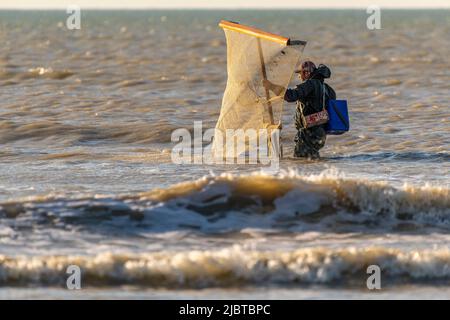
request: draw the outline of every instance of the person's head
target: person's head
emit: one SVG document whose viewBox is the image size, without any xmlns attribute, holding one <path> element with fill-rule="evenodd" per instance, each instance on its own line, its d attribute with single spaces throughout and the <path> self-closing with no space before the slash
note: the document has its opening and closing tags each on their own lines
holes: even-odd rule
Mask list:
<svg viewBox="0 0 450 320">
<path fill-rule="evenodd" d="M 316 68 L 315 64 L 311 61 L 307 60 L 302 63 L 300 69 L 295 72 L 298 73 L 302 80 L 303 81 L 308 80 L 312 75 Z"/>
</svg>

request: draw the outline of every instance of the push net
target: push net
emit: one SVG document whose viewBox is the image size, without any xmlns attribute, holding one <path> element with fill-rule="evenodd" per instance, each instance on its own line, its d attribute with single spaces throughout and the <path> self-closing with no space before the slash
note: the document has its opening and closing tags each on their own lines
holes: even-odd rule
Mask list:
<svg viewBox="0 0 450 320">
<path fill-rule="evenodd" d="M 224 94 L 219 118 L 216 125 L 216 134 L 218 130 L 228 139 L 214 139 L 212 149 L 214 156 L 227 158 L 241 156 L 240 152 L 229 144 L 230 137 L 229 133 L 238 130 L 262 132 L 269 129 L 269 135 L 246 136 L 245 150 L 241 150 L 248 154 L 249 149 L 262 146 L 267 147 L 270 139 L 270 130 L 277 128 L 281 129 L 281 123 L 283 100 L 285 89 L 280 92 L 269 90 L 263 84 L 264 78 L 279 87 L 286 88 L 291 80 L 294 70 L 299 61 L 306 42 L 302 41 L 296 41 L 239 24 L 226 21 L 223 21 L 218 25 L 224 29 L 227 43 L 227 67 L 228 79 Z"/>
</svg>

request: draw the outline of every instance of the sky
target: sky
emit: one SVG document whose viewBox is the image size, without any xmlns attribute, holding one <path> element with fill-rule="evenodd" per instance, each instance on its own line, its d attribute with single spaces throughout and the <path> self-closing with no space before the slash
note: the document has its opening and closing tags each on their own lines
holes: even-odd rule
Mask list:
<svg viewBox="0 0 450 320">
<path fill-rule="evenodd" d="M 38 9 L 59 8 L 63 9 L 70 5 L 77 5 L 83 8 L 105 8 L 113 9 L 122 8 L 126 9 L 143 8 L 168 8 L 172 9 L 181 8 L 286 8 L 366 8 L 370 5 L 377 5 L 383 8 L 450 8 L 450 0 L 345 0 L 322 0 L 318 1 L 308 0 L 164 0 L 70 0 L 0 0 L 0 8 Z"/>
</svg>

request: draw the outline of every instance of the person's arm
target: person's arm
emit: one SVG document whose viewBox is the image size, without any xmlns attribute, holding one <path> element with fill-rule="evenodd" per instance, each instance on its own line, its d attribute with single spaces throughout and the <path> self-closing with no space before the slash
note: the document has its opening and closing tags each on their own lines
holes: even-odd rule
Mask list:
<svg viewBox="0 0 450 320">
<path fill-rule="evenodd" d="M 296 88 L 292 89 L 287 89 L 284 98 L 285 101 L 290 102 L 295 102 L 299 100 L 303 102 L 304 102 L 305 98 L 310 94 L 313 89 L 313 85 L 308 81 L 298 84 Z"/>
</svg>

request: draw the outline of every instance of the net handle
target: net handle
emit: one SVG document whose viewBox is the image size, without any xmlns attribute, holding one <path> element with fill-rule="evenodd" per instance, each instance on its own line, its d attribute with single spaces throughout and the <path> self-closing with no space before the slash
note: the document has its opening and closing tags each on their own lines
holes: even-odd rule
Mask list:
<svg viewBox="0 0 450 320">
<path fill-rule="evenodd" d="M 267 74 L 265 64 L 262 47 L 260 39 L 258 38 L 257 40 L 259 57 L 260 61 L 261 67 L 262 76 L 264 80 L 267 80 Z M 274 121 L 272 104 L 270 100 L 270 93 L 268 88 L 265 88 L 265 93 L 267 102 L 269 117 L 271 125 L 272 124 L 274 124 Z"/>
</svg>

